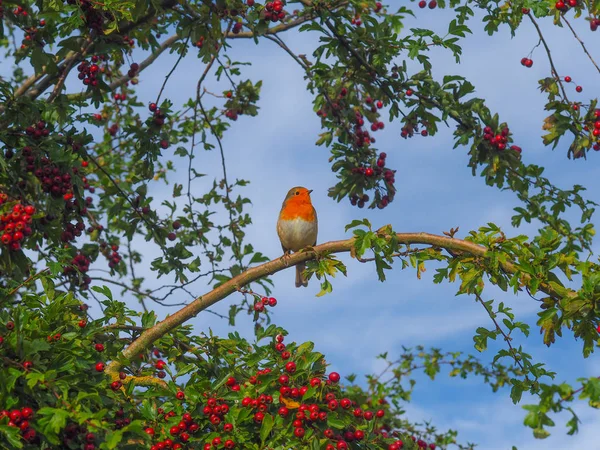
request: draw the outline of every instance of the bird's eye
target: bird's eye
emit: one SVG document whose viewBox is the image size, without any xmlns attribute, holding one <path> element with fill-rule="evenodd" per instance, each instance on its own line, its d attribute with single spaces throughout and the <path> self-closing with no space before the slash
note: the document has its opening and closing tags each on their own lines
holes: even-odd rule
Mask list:
<svg viewBox="0 0 600 450">
<path fill-rule="evenodd" d="M 297 191 L 296 190 L 295 195 L 299 195 L 299 193 L 301 192 Z"/>
</svg>

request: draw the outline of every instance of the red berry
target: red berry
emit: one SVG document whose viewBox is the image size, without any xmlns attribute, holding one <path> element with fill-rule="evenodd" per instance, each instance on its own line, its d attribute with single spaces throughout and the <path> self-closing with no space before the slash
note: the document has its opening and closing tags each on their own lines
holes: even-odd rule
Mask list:
<svg viewBox="0 0 600 450">
<path fill-rule="evenodd" d="M 298 438 L 302 438 L 305 434 L 305 429 L 301 427 L 296 427 L 294 431 L 294 435 Z"/>
<path fill-rule="evenodd" d="M 80 320 L 78 323 L 78 325 L 80 328 L 84 328 L 87 324 L 88 323 L 84 320 Z"/>
<path fill-rule="evenodd" d="M 291 374 L 295 372 L 296 370 L 296 363 L 292 361 L 291 361 L 287 363 L 286 362 L 285 369 L 286 371 Z"/>
<path fill-rule="evenodd" d="M 578 93 L 582 92 L 583 89 L 582 86 L 576 86 L 576 90 Z"/>
<path fill-rule="evenodd" d="M 96 343 L 98 344 L 95 344 L 95 350 L 99 352 L 103 352 L 105 349 L 104 345 L 100 343 Z"/>
<path fill-rule="evenodd" d="M 105 368 L 105 364 L 102 362 L 97 362 L 95 366 L 96 371 L 101 372 L 103 372 Z"/>
<path fill-rule="evenodd" d="M 565 76 L 564 79 L 565 82 L 570 83 L 572 80 L 573 79 L 569 76 Z"/>
<path fill-rule="evenodd" d="M 184 392 L 180 391 L 179 390 L 176 394 L 176 398 L 180 400 L 181 400 L 185 399 L 185 395 Z"/>
<path fill-rule="evenodd" d="M 340 378 L 340 377 L 339 373 L 335 372 L 331 372 L 329 375 L 329 379 L 332 383 L 336 383 L 339 382 Z"/>
<path fill-rule="evenodd" d="M 181 431 L 179 427 L 177 426 L 172 426 L 170 429 L 170 434 L 174 436 L 178 435 L 180 432 Z"/>
</svg>

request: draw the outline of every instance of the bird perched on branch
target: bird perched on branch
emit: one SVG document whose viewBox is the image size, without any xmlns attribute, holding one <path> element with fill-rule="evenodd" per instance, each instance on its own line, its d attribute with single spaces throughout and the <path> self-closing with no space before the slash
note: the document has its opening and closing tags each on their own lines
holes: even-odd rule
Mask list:
<svg viewBox="0 0 600 450">
<path fill-rule="evenodd" d="M 277 231 L 284 253 L 284 257 L 292 252 L 297 252 L 304 248 L 316 245 L 318 226 L 317 214 L 311 202 L 310 193 L 313 191 L 302 187 L 293 187 L 287 194 L 282 206 L 277 223 Z M 296 287 L 302 286 L 306 287 L 308 283 L 303 274 L 305 267 L 305 263 L 300 263 L 296 265 L 296 279 L 295 283 Z"/>
</svg>

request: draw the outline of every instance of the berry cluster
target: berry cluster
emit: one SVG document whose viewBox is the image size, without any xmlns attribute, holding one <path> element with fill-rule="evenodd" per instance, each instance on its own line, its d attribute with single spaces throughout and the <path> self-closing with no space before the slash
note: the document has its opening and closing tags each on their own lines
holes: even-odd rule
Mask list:
<svg viewBox="0 0 600 450">
<path fill-rule="evenodd" d="M 11 250 L 15 251 L 20 250 L 22 242 L 26 236 L 30 236 L 32 232 L 30 225 L 32 221 L 32 217 L 35 212 L 35 208 L 30 205 L 24 206 L 18 202 L 13 207 L 11 212 L 3 214 L 0 218 L 0 231 L 1 232 L 0 242 Z M 5 193 L 0 193 L 0 206 L 4 203 L 8 201 L 8 197 Z"/>
<path fill-rule="evenodd" d="M 24 407 L 20 409 L 6 410 L 0 411 L 0 421 L 3 417 L 7 417 L 9 420 L 7 425 L 10 427 L 18 427 L 24 440 L 30 443 L 39 443 L 39 438 L 34 429 L 30 427 L 30 420 L 34 414 L 34 410 L 30 407 Z"/>
<path fill-rule="evenodd" d="M 409 123 L 402 127 L 400 136 L 403 138 L 412 138 L 415 132 L 419 132 L 419 125 L 417 124 L 411 124 Z M 426 137 L 429 133 L 426 127 L 420 131 L 421 136 Z M 421 125 L 425 126 L 425 123 Z"/>
<path fill-rule="evenodd" d="M 269 1 L 265 4 L 264 11 L 264 20 L 267 21 L 275 22 L 279 21 L 283 21 L 286 16 L 284 9 L 283 11 L 284 3 L 282 0 L 272 0 L 274 1 Z"/>
<path fill-rule="evenodd" d="M 29 15 L 28 14 L 26 10 L 21 6 L 17 6 L 13 11 L 13 14 L 16 16 L 21 16 L 25 17 Z"/>
<path fill-rule="evenodd" d="M 47 193 L 50 193 L 52 197 L 59 198 L 62 196 L 65 201 L 70 201 L 73 197 L 73 191 L 72 176 L 67 173 L 61 173 L 60 169 L 47 158 L 43 157 L 41 160 L 43 168 L 35 169 L 34 174 L 38 179 L 42 186 L 42 190 Z M 27 147 L 24 147 L 24 154 Z"/>
<path fill-rule="evenodd" d="M 569 0 L 565 1 L 561 0 L 558 0 L 555 4 L 555 8 L 560 11 L 564 12 L 568 11 L 570 7 L 576 7 L 578 4 L 578 0 Z"/>
<path fill-rule="evenodd" d="M 522 65 L 528 68 L 531 68 L 533 64 L 533 62 L 530 58 L 524 57 L 521 60 L 521 65 Z"/>
<path fill-rule="evenodd" d="M 117 266 L 122 260 L 122 256 L 118 253 L 119 247 L 118 245 L 114 244 L 109 247 L 106 242 L 100 242 L 100 250 L 102 254 L 106 257 L 108 261 L 108 265 L 111 269 Z"/>
<path fill-rule="evenodd" d="M 130 78 L 134 78 L 138 73 L 139 69 L 139 64 L 137 63 L 132 63 L 130 66 L 130 68 L 127 73 Z"/>
<path fill-rule="evenodd" d="M 34 42 L 38 31 L 39 30 L 35 27 L 25 27 L 24 30 L 25 34 L 20 47 L 22 51 L 23 50 L 25 49 Z M 40 42 L 42 45 L 43 47 L 43 43 Z M 41 25 L 42 21 L 40 21 Z"/>
<path fill-rule="evenodd" d="M 273 307 L 277 305 L 277 301 L 276 299 L 272 297 L 268 298 L 266 297 L 262 297 L 255 302 L 253 307 L 254 311 L 258 312 L 262 312 L 266 311 L 266 307 L 268 306 Z"/>
<path fill-rule="evenodd" d="M 81 236 L 85 227 L 84 222 L 78 221 L 75 225 L 69 222 L 65 224 L 64 229 L 61 234 L 61 241 L 65 243 L 70 242 L 75 240 L 75 238 Z"/>
<path fill-rule="evenodd" d="M 87 431 L 87 430 L 84 426 L 73 423 L 69 423 L 64 429 L 62 437 L 62 441 L 66 449 L 67 448 L 80 448 L 84 450 L 95 450 L 96 448 L 95 442 L 96 438 L 95 434 Z"/>
<path fill-rule="evenodd" d="M 431 0 L 428 2 L 424 0 L 420 0 L 418 6 L 422 9 L 424 9 L 427 5 L 429 8 L 430 9 L 435 9 L 437 6 L 437 1 L 435 0 Z"/>
<path fill-rule="evenodd" d="M 77 253 L 71 261 L 70 265 L 66 266 L 63 271 L 64 275 L 71 277 L 73 282 L 80 286 L 80 288 L 84 290 L 88 289 L 91 282 L 91 278 L 87 274 L 91 261 L 87 256 L 81 253 Z M 81 281 L 79 281 L 79 274 L 83 275 Z"/>
<path fill-rule="evenodd" d="M 579 85 L 577 85 L 575 89 L 576 91 L 576 92 L 580 93 L 583 91 L 583 87 Z M 568 76 L 566 76 L 565 75 L 564 80 L 567 83 L 571 83 L 572 81 L 572 77 Z"/>
<path fill-rule="evenodd" d="M 495 148 L 500 151 L 506 150 L 506 145 L 508 141 L 508 136 L 510 132 L 509 128 L 505 127 L 498 133 L 494 134 L 492 127 L 486 126 L 483 131 L 484 131 L 483 138 L 491 144 Z M 515 145 L 511 145 L 510 149 L 520 154 L 522 150 L 521 148 Z"/>
<path fill-rule="evenodd" d="M 157 103 L 150 103 L 149 108 L 150 111 L 153 112 L 153 124 L 160 128 L 164 125 L 165 121 L 165 114 L 163 114 L 156 104 Z"/>
<path fill-rule="evenodd" d="M 119 409 L 115 414 L 115 428 L 117 429 L 121 429 L 131 423 L 131 419 L 125 416 L 123 409 Z"/>
<path fill-rule="evenodd" d="M 77 68 L 78 72 L 79 72 L 78 77 L 82 81 L 84 85 L 88 86 L 97 87 L 98 83 L 98 76 L 105 71 L 96 63 L 100 60 L 95 54 L 92 58 L 92 62 L 84 61 L 79 64 Z"/>
<path fill-rule="evenodd" d="M 38 140 L 44 137 L 48 137 L 51 131 L 47 127 L 46 123 L 43 121 L 38 121 L 34 126 L 30 126 L 25 129 L 25 133 L 29 136 L 36 140 Z"/>
</svg>

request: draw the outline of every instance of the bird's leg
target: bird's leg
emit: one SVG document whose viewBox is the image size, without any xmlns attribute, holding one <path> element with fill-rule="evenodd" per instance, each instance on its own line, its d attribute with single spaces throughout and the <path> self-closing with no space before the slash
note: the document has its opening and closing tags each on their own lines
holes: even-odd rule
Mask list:
<svg viewBox="0 0 600 450">
<path fill-rule="evenodd" d="M 283 248 L 284 253 L 283 254 L 280 258 L 286 267 L 289 265 L 288 262 L 289 259 L 291 255 L 291 250 Z"/>
</svg>

